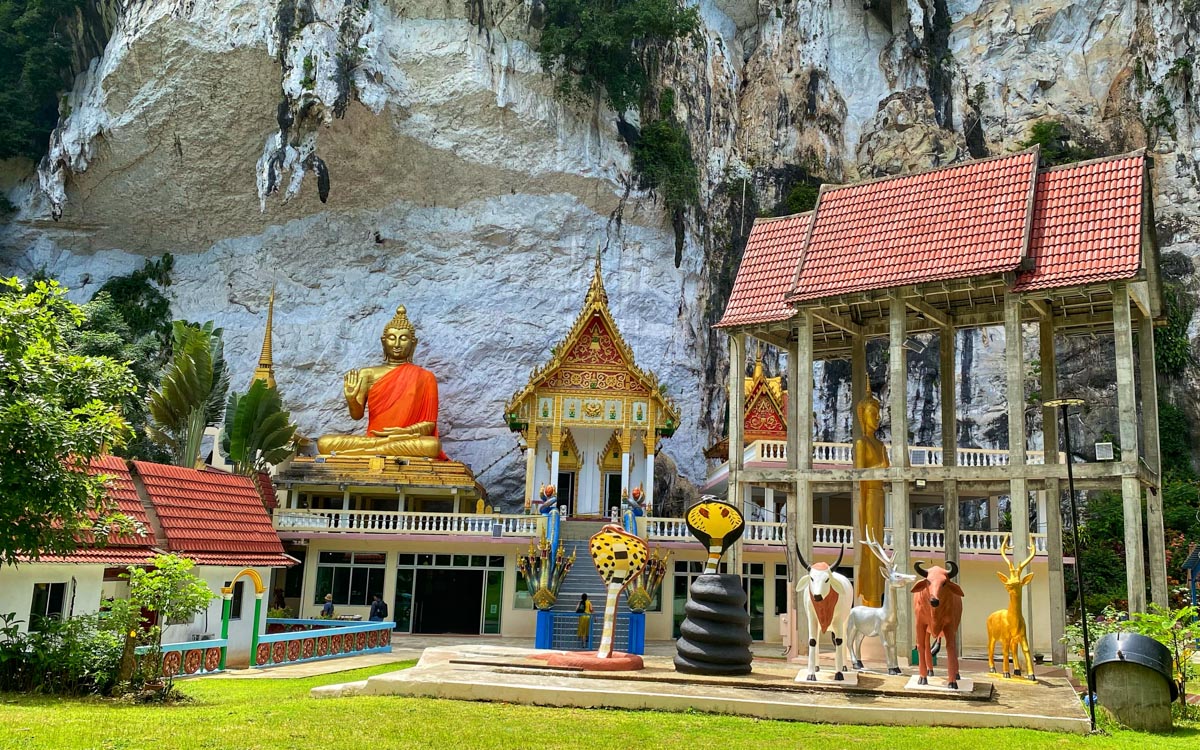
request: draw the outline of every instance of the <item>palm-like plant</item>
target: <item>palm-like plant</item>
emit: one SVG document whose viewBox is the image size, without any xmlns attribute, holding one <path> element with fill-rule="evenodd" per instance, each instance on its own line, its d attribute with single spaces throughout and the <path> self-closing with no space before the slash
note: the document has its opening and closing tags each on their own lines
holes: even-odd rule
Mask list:
<svg viewBox="0 0 1200 750">
<path fill-rule="evenodd" d="M 221 449 L 238 473 L 249 475 L 258 471 L 264 471 L 288 458 L 293 452 L 296 427 L 290 420 L 290 413 L 284 410 L 280 394 L 261 380 L 254 380 L 246 394 L 230 394 L 226 410 Z"/>
<path fill-rule="evenodd" d="M 210 322 L 200 325 L 176 320 L 172 325 L 172 353 L 158 388 L 151 391 L 149 401 L 151 424 L 146 427 L 151 439 L 169 449 L 174 465 L 190 467 L 198 460 L 204 428 L 217 424 L 221 416 L 229 383 L 223 355 L 222 331 Z"/>
</svg>

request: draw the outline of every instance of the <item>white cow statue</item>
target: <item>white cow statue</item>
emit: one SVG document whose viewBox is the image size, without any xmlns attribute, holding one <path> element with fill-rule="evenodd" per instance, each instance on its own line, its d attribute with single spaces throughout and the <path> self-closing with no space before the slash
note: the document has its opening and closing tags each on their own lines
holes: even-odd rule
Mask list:
<svg viewBox="0 0 1200 750">
<path fill-rule="evenodd" d="M 844 680 L 845 663 L 844 656 L 847 621 L 851 609 L 853 592 L 849 579 L 834 571 L 842 561 L 844 546 L 832 567 L 828 563 L 818 562 L 808 566 L 797 546 L 797 555 L 800 563 L 808 573 L 797 584 L 797 592 L 802 598 L 808 621 L 809 644 L 806 681 L 816 681 L 818 668 L 819 640 L 821 633 L 830 632 L 834 643 L 835 667 L 834 680 Z"/>
<path fill-rule="evenodd" d="M 879 637 L 884 646 L 889 674 L 896 675 L 901 674 L 898 661 L 896 638 L 897 628 L 897 616 L 896 603 L 906 588 L 917 580 L 917 576 L 899 572 L 894 561 L 894 553 L 890 554 L 873 538 L 868 530 L 866 541 L 860 542 L 872 552 L 882 564 L 879 568 L 887 583 L 882 607 L 855 606 L 850 610 L 847 629 L 847 643 L 853 665 L 858 670 L 865 669 L 860 657 L 861 643 L 868 637 Z M 861 570 L 866 570 L 866 560 Z"/>
</svg>

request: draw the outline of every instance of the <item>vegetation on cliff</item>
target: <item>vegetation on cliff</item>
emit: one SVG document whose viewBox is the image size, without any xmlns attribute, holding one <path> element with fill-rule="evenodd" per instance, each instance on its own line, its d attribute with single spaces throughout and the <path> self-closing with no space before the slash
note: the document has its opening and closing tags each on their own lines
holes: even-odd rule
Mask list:
<svg viewBox="0 0 1200 750">
<path fill-rule="evenodd" d="M 21 156 L 37 160 L 46 152 L 50 133 L 57 124 L 59 94 L 70 82 L 71 43 L 63 28 L 63 20 L 83 8 L 84 0 L 0 0 L 0 159 Z"/>
</svg>

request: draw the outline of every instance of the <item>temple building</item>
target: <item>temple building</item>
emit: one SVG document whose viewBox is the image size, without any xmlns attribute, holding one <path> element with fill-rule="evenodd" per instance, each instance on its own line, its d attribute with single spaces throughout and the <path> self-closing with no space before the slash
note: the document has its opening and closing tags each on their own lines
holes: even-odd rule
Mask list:
<svg viewBox="0 0 1200 750">
<path fill-rule="evenodd" d="M 1119 491 L 1124 499 L 1129 610 L 1144 611 L 1148 585 L 1152 601 L 1167 605 L 1153 331 L 1163 318 L 1148 157 L 1139 152 L 1061 166 L 1043 167 L 1035 150 L 845 186 L 823 185 L 813 212 L 756 221 L 720 326 L 730 336 L 730 415 L 744 414 L 747 341 L 757 339 L 787 352 L 787 442 L 764 451 L 741 418 L 730 418 L 728 462 L 720 471 L 731 502 L 743 503 L 751 487 L 786 496 L 785 550 L 797 546 L 808 560 L 832 560 L 844 546 L 859 594 L 877 567 L 857 543 L 866 529 L 894 549 L 900 567 L 911 570 L 915 561 L 957 561 L 968 600 L 960 633 L 967 652 L 986 649 L 985 617 L 989 611 L 1021 606 L 1034 649 L 1065 658 L 1060 638 L 1066 621 L 1060 500 L 1068 475 L 1059 435 L 1058 382 L 1055 356 L 1065 337 L 1082 336 L 1113 342 L 1120 452 L 1118 459 L 1073 464 L 1075 489 Z M 955 372 L 957 332 L 982 326 L 1004 330 L 1008 445 L 994 451 L 959 444 Z M 936 334 L 940 365 L 941 438 L 938 445 L 911 446 L 906 385 L 908 341 L 916 334 Z M 855 446 L 814 443 L 813 363 L 849 359 L 856 407 Z M 965 529 L 960 522 L 961 502 L 1008 496 L 1011 531 Z M 995 579 L 998 547 L 1010 541 L 1015 561 L 1033 560 L 1034 580 L 1014 602 Z M 871 393 L 866 364 L 867 342 L 885 341 L 889 376 L 883 404 Z M 900 604 L 899 643 L 912 643 L 911 602 L 906 596 Z M 1026 369 L 1035 357 L 1040 363 L 1040 394 L 1026 393 Z M 1030 399 L 1042 412 L 1040 435 L 1026 430 Z M 797 612 L 794 591 L 785 588 L 776 611 Z M 920 528 L 921 514 L 933 509 L 942 528 Z M 1022 334 L 1037 331 L 1037 348 L 1026 351 Z M 794 629 L 781 633 L 785 642 L 797 643 Z M 1142 504 L 1149 527 L 1143 535 Z"/>
<path fill-rule="evenodd" d="M 549 362 L 534 370 L 527 384 L 504 407 L 509 428 L 519 433 L 526 449 L 526 508 L 546 485 L 557 487 L 557 504 L 566 507 L 566 516 L 607 516 L 622 505 L 622 497 L 638 486 L 645 490 L 643 504 L 649 511 L 653 509 L 654 459 L 661 438 L 672 436 L 679 422 L 679 410 L 664 394 L 655 375 L 637 368 L 632 352 L 612 320 L 598 257 L 594 274 L 582 308 L 566 337 L 553 350 Z"/>
</svg>

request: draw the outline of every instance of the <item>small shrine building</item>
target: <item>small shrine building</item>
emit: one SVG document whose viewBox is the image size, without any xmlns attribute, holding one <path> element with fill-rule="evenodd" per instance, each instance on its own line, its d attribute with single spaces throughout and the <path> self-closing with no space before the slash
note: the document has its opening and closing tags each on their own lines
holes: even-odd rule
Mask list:
<svg viewBox="0 0 1200 750">
<path fill-rule="evenodd" d="M 654 373 L 640 370 L 612 318 L 598 260 L 583 306 L 570 330 L 546 364 L 534 370 L 527 384 L 506 403 L 505 416 L 510 429 L 520 434 L 526 449 L 525 507 L 536 500 L 543 485 L 555 486 L 559 505 L 566 506 L 568 516 L 607 516 L 622 505 L 622 496 L 641 486 L 645 494 L 643 504 L 649 514 L 654 504 L 654 458 L 661 438 L 672 436 L 679 423 L 679 410 L 663 391 Z"/>
</svg>

